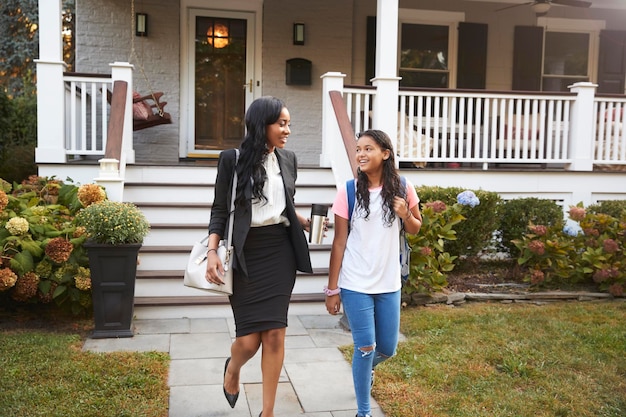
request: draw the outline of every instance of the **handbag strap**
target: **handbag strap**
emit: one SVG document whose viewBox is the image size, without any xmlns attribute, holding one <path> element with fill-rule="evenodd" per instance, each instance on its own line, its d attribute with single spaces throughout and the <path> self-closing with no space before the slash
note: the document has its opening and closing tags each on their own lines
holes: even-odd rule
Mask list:
<svg viewBox="0 0 626 417">
<path fill-rule="evenodd" d="M 230 246 L 232 237 L 234 223 L 234 219 L 235 203 L 237 182 L 238 178 L 236 168 L 238 163 L 239 155 L 239 150 L 237 147 L 235 150 L 236 154 L 235 165 L 233 171 L 233 180 L 231 194 L 231 201 L 229 215 L 230 215 L 229 220 L 229 224 L 227 237 L 226 241 Z"/>
</svg>

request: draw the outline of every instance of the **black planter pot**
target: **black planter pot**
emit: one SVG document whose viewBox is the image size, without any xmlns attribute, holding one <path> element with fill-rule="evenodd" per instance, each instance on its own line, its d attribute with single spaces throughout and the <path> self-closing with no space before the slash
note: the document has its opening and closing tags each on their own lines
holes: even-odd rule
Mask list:
<svg viewBox="0 0 626 417">
<path fill-rule="evenodd" d="M 118 338 L 135 336 L 131 327 L 134 307 L 134 293 L 136 276 L 138 252 L 142 245 L 138 244 L 112 245 L 87 242 L 84 245 L 88 252 L 91 275 L 95 328 L 92 334 L 92 338 Z"/>
</svg>

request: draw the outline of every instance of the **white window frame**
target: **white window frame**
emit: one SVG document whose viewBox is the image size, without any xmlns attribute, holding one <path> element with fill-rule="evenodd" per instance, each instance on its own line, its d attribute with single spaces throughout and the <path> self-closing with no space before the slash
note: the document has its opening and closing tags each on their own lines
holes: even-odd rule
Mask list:
<svg viewBox="0 0 626 417">
<path fill-rule="evenodd" d="M 448 26 L 448 56 L 449 84 L 448 88 L 456 88 L 457 79 L 458 51 L 458 24 L 465 21 L 465 12 L 451 12 L 427 10 L 406 9 L 400 8 L 398 14 L 399 18 L 398 43 L 398 55 L 397 68 L 400 69 L 401 51 L 401 40 L 402 24 L 414 24 Z"/>
<path fill-rule="evenodd" d="M 581 19 L 574 19 L 539 17 L 536 24 L 544 29 L 544 34 L 542 44 L 541 84 L 543 89 L 544 68 L 545 54 L 545 33 L 550 32 L 575 33 L 589 34 L 588 59 L 588 66 L 587 73 L 590 82 L 597 83 L 600 39 L 600 33 L 606 26 L 606 22 L 601 20 Z"/>
</svg>

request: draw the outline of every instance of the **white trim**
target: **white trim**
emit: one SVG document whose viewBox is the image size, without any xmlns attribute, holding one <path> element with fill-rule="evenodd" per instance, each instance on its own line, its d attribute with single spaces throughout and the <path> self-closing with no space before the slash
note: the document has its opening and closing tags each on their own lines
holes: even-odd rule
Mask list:
<svg viewBox="0 0 626 417">
<path fill-rule="evenodd" d="M 403 9 L 399 9 L 398 46 L 397 68 L 400 69 L 400 63 L 401 55 L 400 51 L 401 45 L 401 32 L 403 23 L 412 24 L 421 24 L 445 26 L 449 28 L 448 34 L 449 38 L 448 47 L 449 88 L 456 88 L 458 69 L 457 67 L 458 63 L 458 24 L 465 21 L 465 12 L 452 12 L 429 10 Z"/>
<path fill-rule="evenodd" d="M 222 0 L 181 0 L 180 17 L 180 37 L 181 41 L 180 60 L 181 64 L 180 87 L 180 125 L 179 156 L 183 158 L 188 156 L 188 144 L 193 141 L 194 126 L 190 90 L 193 86 L 194 81 L 193 70 L 190 61 L 193 49 L 190 45 L 190 39 L 194 38 L 193 25 L 190 19 L 193 10 L 201 11 L 214 16 L 222 16 L 235 17 L 240 13 L 241 18 L 247 19 L 249 23 L 248 38 L 248 44 L 254 46 L 249 52 L 248 71 L 252 71 L 254 79 L 252 96 L 247 104 L 256 98 L 262 96 L 262 36 L 263 0 L 230 0 L 226 3 Z"/>
</svg>

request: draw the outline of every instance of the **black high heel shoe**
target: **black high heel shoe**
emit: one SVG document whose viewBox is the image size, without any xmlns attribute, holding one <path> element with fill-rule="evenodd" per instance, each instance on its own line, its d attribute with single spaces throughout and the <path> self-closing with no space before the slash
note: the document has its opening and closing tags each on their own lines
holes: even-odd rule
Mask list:
<svg viewBox="0 0 626 417">
<path fill-rule="evenodd" d="M 223 391 L 226 398 L 231 408 L 234 408 L 237 401 L 238 400 L 239 392 L 235 394 L 231 394 L 227 392 L 225 386 L 223 386 Z M 227 369 L 229 363 L 231 358 L 229 356 L 226 360 L 224 370 L 224 380 Z"/>
</svg>

